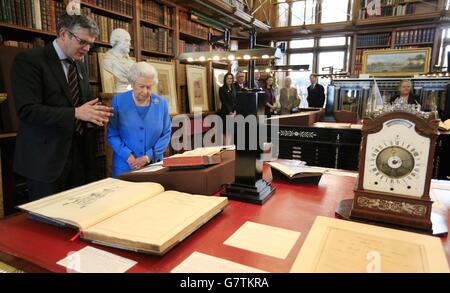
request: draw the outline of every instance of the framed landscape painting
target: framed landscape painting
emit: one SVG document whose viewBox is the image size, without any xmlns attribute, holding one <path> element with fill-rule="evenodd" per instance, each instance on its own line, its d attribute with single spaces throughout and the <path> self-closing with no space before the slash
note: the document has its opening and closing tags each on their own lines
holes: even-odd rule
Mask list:
<svg viewBox="0 0 450 293">
<path fill-rule="evenodd" d="M 155 93 L 167 100 L 169 108 L 169 114 L 173 115 L 178 113 L 177 93 L 176 89 L 175 72 L 175 66 L 174 62 L 157 61 L 153 59 L 149 59 L 145 61 L 154 66 L 158 74 L 158 84 Z"/>
<path fill-rule="evenodd" d="M 190 65 L 186 65 L 186 69 L 187 83 L 190 111 L 191 113 L 198 112 L 204 112 L 209 111 L 208 99 L 207 88 L 207 79 L 206 68 L 201 66 Z"/>
<path fill-rule="evenodd" d="M 430 60 L 430 56 L 431 48 L 414 48 L 412 49 L 379 50 L 370 50 L 364 51 L 363 56 L 362 73 L 368 74 L 374 76 L 412 76 L 416 74 L 423 74 L 429 72 Z"/>
</svg>

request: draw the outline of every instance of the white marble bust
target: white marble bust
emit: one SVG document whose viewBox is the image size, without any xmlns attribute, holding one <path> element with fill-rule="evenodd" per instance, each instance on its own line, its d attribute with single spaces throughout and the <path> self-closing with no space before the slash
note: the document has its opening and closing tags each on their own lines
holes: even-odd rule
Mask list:
<svg viewBox="0 0 450 293">
<path fill-rule="evenodd" d="M 105 54 L 103 62 L 103 69 L 109 72 L 114 76 L 115 82 L 115 91 L 119 93 L 129 90 L 129 83 L 127 77 L 129 71 L 131 67 L 135 62 L 129 56 L 130 49 L 131 43 L 131 38 L 129 33 L 123 29 L 119 28 L 112 31 L 110 37 L 110 44 L 113 48 L 108 51 Z"/>
</svg>

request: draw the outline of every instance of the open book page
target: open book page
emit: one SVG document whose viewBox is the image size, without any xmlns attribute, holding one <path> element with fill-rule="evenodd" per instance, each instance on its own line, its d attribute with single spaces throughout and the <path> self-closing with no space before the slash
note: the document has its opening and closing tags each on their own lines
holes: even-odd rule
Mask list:
<svg viewBox="0 0 450 293">
<path fill-rule="evenodd" d="M 83 230 L 115 214 L 140 202 L 164 191 L 164 189 L 160 184 L 154 183 L 141 183 L 129 182 L 111 178 L 109 178 L 95 182 L 50 196 L 18 207 L 37 215 L 61 221 L 70 225 L 78 227 Z"/>
<path fill-rule="evenodd" d="M 305 176 L 313 176 L 322 175 L 327 169 L 317 167 L 307 166 L 304 165 L 304 162 L 300 161 L 292 160 L 284 160 L 281 159 L 267 163 L 274 168 L 291 178 Z"/>
<path fill-rule="evenodd" d="M 88 229 L 83 231 L 83 238 L 99 241 L 104 244 L 112 244 L 130 249 L 143 251 L 158 254 L 162 254 L 169 248 L 186 237 L 224 208 L 227 204 L 227 198 L 223 197 L 194 195 L 173 191 L 166 191 L 101 222 Z"/>
<path fill-rule="evenodd" d="M 211 156 L 220 153 L 225 148 L 222 146 L 212 146 L 214 147 L 210 147 L 198 148 L 193 150 L 187 151 L 181 154 L 176 154 L 171 156 L 170 158 L 183 157 L 192 157 L 207 156 Z"/>
<path fill-rule="evenodd" d="M 403 272 L 407 273 L 430 272 L 450 272 L 440 238 L 376 226 L 318 216 L 315 221 L 290 272 Z"/>
<path fill-rule="evenodd" d="M 440 121 L 439 124 L 439 128 L 440 130 L 449 131 L 450 129 L 450 119 L 448 119 L 444 121 Z"/>
</svg>

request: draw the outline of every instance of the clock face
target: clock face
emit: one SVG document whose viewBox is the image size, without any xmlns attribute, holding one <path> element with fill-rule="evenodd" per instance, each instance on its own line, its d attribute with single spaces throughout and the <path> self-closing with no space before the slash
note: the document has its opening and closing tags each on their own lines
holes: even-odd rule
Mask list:
<svg viewBox="0 0 450 293">
<path fill-rule="evenodd" d="M 408 120 L 402 119 L 393 119 L 385 122 L 382 129 L 378 132 L 367 136 L 363 185 L 363 189 L 389 193 L 419 197 L 423 196 L 426 175 L 430 144 L 430 139 L 419 135 L 415 130 L 415 124 Z"/>
</svg>

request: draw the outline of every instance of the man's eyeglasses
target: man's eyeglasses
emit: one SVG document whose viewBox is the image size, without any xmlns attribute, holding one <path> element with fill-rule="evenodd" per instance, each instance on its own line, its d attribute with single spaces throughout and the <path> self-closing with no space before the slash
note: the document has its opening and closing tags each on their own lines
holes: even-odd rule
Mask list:
<svg viewBox="0 0 450 293">
<path fill-rule="evenodd" d="M 68 33 L 76 39 L 79 45 L 84 47 L 88 45 L 91 49 L 93 48 L 95 44 L 92 42 L 87 41 L 80 38 L 72 32 L 71 31 L 67 31 Z"/>
</svg>

